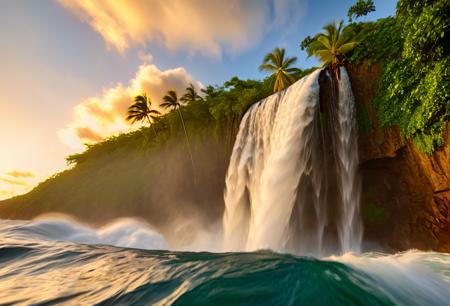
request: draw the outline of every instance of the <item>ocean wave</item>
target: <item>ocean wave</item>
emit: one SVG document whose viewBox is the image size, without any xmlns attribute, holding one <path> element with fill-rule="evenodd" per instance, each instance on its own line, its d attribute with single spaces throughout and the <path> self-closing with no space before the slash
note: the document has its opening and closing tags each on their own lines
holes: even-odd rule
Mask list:
<svg viewBox="0 0 450 306">
<path fill-rule="evenodd" d="M 29 222 L 12 224 L 8 227 L 9 233 L 17 234 L 16 237 L 40 239 L 54 241 L 65 241 L 82 244 L 102 244 L 122 247 L 146 249 L 167 249 L 168 246 L 163 236 L 154 230 L 146 223 L 130 218 L 117 219 L 117 220 L 99 228 L 93 228 L 82 224 L 68 218 L 60 218 L 39 219 Z"/>
<path fill-rule="evenodd" d="M 265 251 L 238 253 L 181 252 L 162 250 L 145 250 L 144 246 L 153 245 L 162 238 L 148 226 L 133 220 L 122 220 L 97 230 L 69 221 L 59 220 L 41 220 L 30 222 L 0 222 L 0 304 L 47 304 L 89 305 L 93 304 L 114 305 L 231 305 L 296 305 L 300 304 L 361 305 L 446 305 L 450 299 L 450 254 L 430 252 L 410 251 L 391 255 L 378 253 L 350 254 L 319 259 Z M 146 233 L 141 240 L 141 230 Z M 151 243 L 146 239 L 156 237 Z"/>
</svg>

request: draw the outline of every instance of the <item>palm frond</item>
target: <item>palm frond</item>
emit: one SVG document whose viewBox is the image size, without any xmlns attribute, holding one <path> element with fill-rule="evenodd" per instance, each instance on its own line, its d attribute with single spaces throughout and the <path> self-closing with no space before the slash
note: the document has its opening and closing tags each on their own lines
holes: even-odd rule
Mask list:
<svg viewBox="0 0 450 306">
<path fill-rule="evenodd" d="M 282 68 L 286 68 L 285 69 L 296 63 L 297 59 L 297 57 L 290 57 L 292 58 L 288 58 L 282 63 L 280 64 L 282 64 Z"/>
<path fill-rule="evenodd" d="M 281 49 L 277 47 L 272 52 L 265 55 L 263 62 L 259 67 L 259 71 L 264 71 L 271 72 L 270 79 L 272 83 L 273 80 L 273 87 L 274 93 L 287 87 L 295 81 L 294 74 L 298 73 L 298 69 L 291 67 L 298 59 L 295 57 L 285 57 L 285 49 Z"/>
<path fill-rule="evenodd" d="M 262 71 L 270 71 L 268 72 L 276 71 L 277 69 L 277 67 L 275 65 L 267 63 L 266 63 L 259 65 L 259 70 Z"/>
<path fill-rule="evenodd" d="M 320 44 L 321 43 L 323 47 L 328 49 L 332 49 L 332 41 L 330 41 L 330 38 L 324 35 L 322 35 L 317 38 L 317 40 Z"/>
<path fill-rule="evenodd" d="M 323 32 L 315 36 L 309 44 L 307 49 L 308 57 L 314 55 L 318 57 L 324 67 L 331 65 L 334 67 L 337 65 L 341 65 L 345 54 L 351 51 L 357 44 L 355 32 L 350 27 L 345 27 L 342 19 L 339 23 L 334 21 L 327 24 L 323 27 Z"/>
<path fill-rule="evenodd" d="M 175 106 L 171 103 L 169 102 L 165 102 L 159 105 L 159 106 L 165 109 Z"/>
<path fill-rule="evenodd" d="M 149 114 L 157 115 L 161 115 L 162 114 L 158 111 L 153 109 L 149 111 Z"/>
<path fill-rule="evenodd" d="M 342 55 L 344 55 L 355 48 L 358 43 L 356 42 L 350 42 L 345 44 L 344 44 L 339 47 L 338 50 Z"/>
</svg>

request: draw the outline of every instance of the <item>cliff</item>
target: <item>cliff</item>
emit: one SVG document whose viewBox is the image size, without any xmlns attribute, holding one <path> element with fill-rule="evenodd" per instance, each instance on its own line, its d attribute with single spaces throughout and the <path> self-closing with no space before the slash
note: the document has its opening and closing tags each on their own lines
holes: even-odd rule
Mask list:
<svg viewBox="0 0 450 306">
<path fill-rule="evenodd" d="M 359 151 L 361 164 L 360 169 L 363 186 L 361 205 L 364 219 L 366 240 L 374 241 L 396 250 L 404 250 L 412 248 L 450 252 L 450 155 L 449 124 L 444 136 L 445 144 L 431 155 L 420 152 L 411 141 L 403 141 L 398 128 L 394 127 L 382 128 L 379 123 L 376 110 L 372 102 L 376 89 L 381 70 L 378 65 L 362 65 L 354 66 L 348 65 L 348 69 L 351 79 L 357 105 L 358 113 L 366 113 L 372 129 L 367 133 L 360 133 L 359 144 Z"/>
</svg>

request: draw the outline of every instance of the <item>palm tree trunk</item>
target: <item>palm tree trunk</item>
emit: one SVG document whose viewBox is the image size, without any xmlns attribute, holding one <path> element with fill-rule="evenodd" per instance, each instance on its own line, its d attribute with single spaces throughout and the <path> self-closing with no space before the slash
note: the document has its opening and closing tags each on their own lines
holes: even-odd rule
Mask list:
<svg viewBox="0 0 450 306">
<path fill-rule="evenodd" d="M 188 136 L 184 121 L 181 111 L 180 107 L 178 106 L 177 108 L 182 124 L 185 135 L 185 137 L 191 162 L 193 174 L 194 184 L 196 184 L 196 174 L 194 161 Z"/>
<path fill-rule="evenodd" d="M 152 128 L 155 135 L 156 136 L 157 136 L 156 131 L 154 127 L 152 122 L 151 121 L 149 116 L 148 115 L 146 116 L 149 123 Z"/>
</svg>

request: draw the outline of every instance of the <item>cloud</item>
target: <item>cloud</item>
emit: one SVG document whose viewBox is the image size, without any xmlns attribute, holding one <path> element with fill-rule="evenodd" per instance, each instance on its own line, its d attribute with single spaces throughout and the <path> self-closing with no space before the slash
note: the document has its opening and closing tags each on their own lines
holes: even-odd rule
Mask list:
<svg viewBox="0 0 450 306">
<path fill-rule="evenodd" d="M 114 87 L 105 90 L 100 95 L 86 99 L 74 107 L 72 121 L 63 129 L 59 130 L 59 138 L 65 144 L 76 149 L 82 149 L 84 143 L 90 143 L 97 142 L 109 136 L 130 130 L 130 124 L 126 120 L 127 109 L 130 105 L 134 96 L 144 93 L 151 99 L 153 107 L 158 108 L 158 105 L 162 103 L 162 96 L 170 89 L 174 89 L 181 95 L 190 82 L 198 89 L 203 87 L 201 83 L 194 80 L 192 77 L 184 68 L 180 67 L 163 71 L 153 64 L 144 63 L 140 66 L 134 78 L 125 86 L 119 83 Z"/>
<path fill-rule="evenodd" d="M 35 182 L 35 173 L 28 171 L 23 171 L 13 170 L 6 173 L 7 177 L 0 177 L 0 200 L 2 200 L 29 191 Z"/>
<path fill-rule="evenodd" d="M 34 173 L 33 173 L 29 171 L 20 171 L 14 170 L 7 173 L 6 174 L 12 177 L 17 178 L 31 178 L 35 176 Z"/>
<path fill-rule="evenodd" d="M 297 0 L 277 0 L 273 1 L 274 15 L 274 20 L 272 24 L 273 27 L 294 28 L 297 23 L 303 18 L 306 12 L 307 8 L 307 1 Z"/>
<path fill-rule="evenodd" d="M 148 53 L 146 53 L 141 50 L 140 52 L 139 50 L 138 57 L 142 62 L 147 63 L 151 63 L 153 61 L 153 57 L 152 54 Z"/>
<path fill-rule="evenodd" d="M 15 195 L 17 194 L 13 191 L 9 190 L 0 190 L 0 199 L 11 197 Z"/>
<path fill-rule="evenodd" d="M 4 182 L 12 185 L 29 186 L 29 184 L 27 182 L 13 179 L 5 178 L 1 178 L 0 176 L 0 180 Z"/>
<path fill-rule="evenodd" d="M 141 0 L 59 0 L 60 4 L 66 9 L 78 16 L 81 20 L 90 24 L 92 28 L 100 34 L 110 47 L 114 48 L 121 52 L 135 44 L 144 45 L 149 41 L 157 43 L 171 50 L 185 50 L 191 54 L 200 53 L 216 57 L 221 57 L 223 50 L 233 53 L 247 49 L 257 44 L 267 29 L 273 24 L 285 24 L 287 18 L 293 16 L 302 16 L 304 9 L 305 0 L 155 0 L 151 1 Z M 289 25 L 295 27 L 294 23 Z"/>
</svg>

